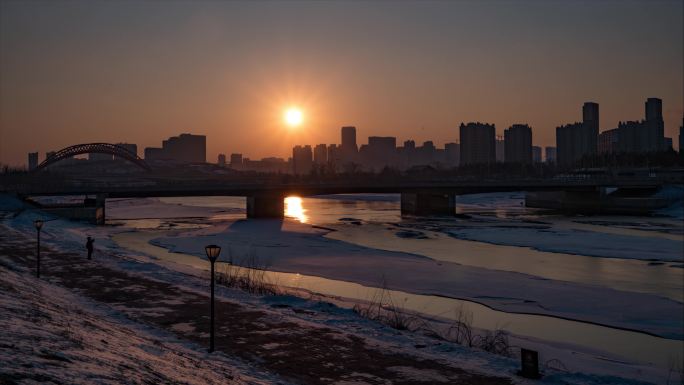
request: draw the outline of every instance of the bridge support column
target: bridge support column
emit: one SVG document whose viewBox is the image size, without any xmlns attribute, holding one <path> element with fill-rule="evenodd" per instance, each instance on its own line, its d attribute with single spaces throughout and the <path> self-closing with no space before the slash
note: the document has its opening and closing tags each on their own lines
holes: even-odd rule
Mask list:
<svg viewBox="0 0 684 385">
<path fill-rule="evenodd" d="M 105 214 L 105 206 L 106 202 L 107 194 L 96 194 L 96 198 L 85 198 L 83 206 L 87 208 L 92 212 L 90 222 L 98 225 L 104 225 L 106 217 Z"/>
<path fill-rule="evenodd" d="M 105 214 L 105 210 L 107 194 L 96 194 L 96 202 L 95 221 L 97 225 L 104 225 L 106 217 Z"/>
<path fill-rule="evenodd" d="M 284 218 L 284 197 L 282 194 L 272 193 L 264 193 L 262 194 L 257 194 L 247 197 L 247 218 Z"/>
<path fill-rule="evenodd" d="M 419 193 L 401 193 L 401 215 L 429 216 L 451 216 L 455 215 L 456 204 L 455 201 L 455 194 Z"/>
</svg>

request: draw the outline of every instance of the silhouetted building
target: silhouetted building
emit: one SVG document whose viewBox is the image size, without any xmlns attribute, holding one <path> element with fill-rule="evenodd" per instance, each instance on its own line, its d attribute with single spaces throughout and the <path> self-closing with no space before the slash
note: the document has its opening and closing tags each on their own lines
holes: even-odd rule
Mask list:
<svg viewBox="0 0 684 385">
<path fill-rule="evenodd" d="M 327 157 L 328 163 L 332 166 L 334 170 L 339 171 L 339 167 L 341 166 L 342 162 L 341 147 L 334 144 L 330 144 L 327 149 Z"/>
<path fill-rule="evenodd" d="M 684 135 L 682 135 L 683 132 L 681 131 L 684 131 L 684 118 L 682 118 L 682 124 L 683 125 L 679 126 L 679 152 L 680 154 L 684 154 Z"/>
<path fill-rule="evenodd" d="M 372 136 L 368 138 L 368 144 L 364 149 L 363 156 L 359 150 L 359 154 L 363 165 L 372 170 L 379 171 L 386 167 L 396 167 L 396 137 L 386 137 Z"/>
<path fill-rule="evenodd" d="M 460 145 L 457 143 L 445 143 L 445 164 L 450 167 L 455 167 L 459 165 L 460 157 Z"/>
<path fill-rule="evenodd" d="M 144 151 L 144 159 L 147 161 L 151 161 L 160 160 L 164 159 L 164 152 L 162 148 L 152 147 L 147 147 Z"/>
<path fill-rule="evenodd" d="M 467 124 L 461 123 L 459 128 L 460 140 L 460 165 L 484 163 L 495 163 L 496 159 L 495 138 L 495 125 L 491 124 L 471 122 Z"/>
<path fill-rule="evenodd" d="M 206 136 L 202 135 L 196 135 L 184 133 L 178 136 L 171 137 L 162 142 L 162 148 L 149 147 L 145 149 L 145 160 L 163 160 L 184 163 L 206 163 Z"/>
<path fill-rule="evenodd" d="M 162 146 L 165 158 L 174 161 L 186 163 L 206 163 L 206 136 L 202 135 L 196 135 L 184 133 L 178 136 L 172 137 L 162 142 Z"/>
<path fill-rule="evenodd" d="M 505 160 L 505 141 L 503 137 L 501 136 L 496 136 L 495 142 L 496 162 L 504 162 Z"/>
<path fill-rule="evenodd" d="M 542 161 L 542 148 L 539 146 L 532 146 L 532 162 L 535 163 L 541 163 Z"/>
<path fill-rule="evenodd" d="M 617 128 L 613 129 L 607 130 L 599 134 L 598 143 L 598 152 L 602 154 L 609 153 L 619 152 L 619 134 L 620 130 Z"/>
<path fill-rule="evenodd" d="M 32 170 L 36 169 L 39 163 L 38 160 L 38 152 L 32 152 L 28 153 L 28 170 Z"/>
<path fill-rule="evenodd" d="M 545 148 L 545 162 L 548 163 L 555 163 L 556 161 L 556 147 L 548 146 L 546 147 Z"/>
<path fill-rule="evenodd" d="M 598 103 L 588 102 L 583 104 L 583 122 L 571 124 L 563 125 L 556 128 L 557 164 L 562 167 L 571 167 L 584 156 L 596 154 L 598 149 L 599 111 Z"/>
<path fill-rule="evenodd" d="M 414 157 L 412 166 L 422 166 L 431 165 L 435 163 L 439 162 L 438 155 L 438 151 L 434 145 L 433 141 L 425 141 L 420 147 L 416 147 L 414 153 Z"/>
<path fill-rule="evenodd" d="M 531 164 L 533 161 L 532 146 L 532 131 L 529 125 L 518 124 L 514 124 L 504 131 L 504 156 L 505 162 L 512 163 L 516 163 Z"/>
<path fill-rule="evenodd" d="M 582 113 L 583 111 L 583 123 L 585 127 L 588 132 L 588 136 L 587 140 L 589 141 L 588 146 L 590 148 L 596 148 L 597 145 L 596 142 L 599 132 L 599 104 L 592 102 L 586 102 L 583 106 Z"/>
<path fill-rule="evenodd" d="M 356 128 L 352 126 L 346 126 L 341 128 L 341 139 L 342 139 L 340 148 L 343 162 L 355 162 L 359 150 L 357 145 L 356 138 Z"/>
<path fill-rule="evenodd" d="M 238 170 L 242 169 L 243 162 L 243 158 L 242 154 L 238 153 L 232 153 L 230 156 L 230 168 Z"/>
<path fill-rule="evenodd" d="M 662 100 L 657 98 L 648 98 L 645 104 L 645 117 L 644 126 L 645 130 L 644 145 L 643 151 L 660 151 L 664 149 L 664 123 L 662 113 Z"/>
<path fill-rule="evenodd" d="M 614 152 L 622 152 L 635 153 L 657 151 L 661 151 L 667 149 L 664 133 L 664 125 L 662 115 L 662 100 L 655 98 L 649 98 L 645 103 L 645 120 L 637 121 L 620 121 L 617 128 L 603 132 L 599 138 L 600 144 L 599 152 L 605 153 Z"/>
<path fill-rule="evenodd" d="M 319 144 L 314 147 L 313 156 L 313 161 L 315 164 L 322 165 L 327 163 L 328 159 L 327 148 L 326 144 Z"/>
<path fill-rule="evenodd" d="M 313 163 L 313 157 L 312 150 L 310 145 L 300 146 L 298 145 L 293 148 L 292 165 L 293 173 L 297 175 L 309 174 L 311 172 Z"/>
<path fill-rule="evenodd" d="M 219 166 L 224 167 L 226 166 L 226 155 L 224 154 L 219 154 L 218 157 L 218 162 L 217 162 Z"/>
<path fill-rule="evenodd" d="M 665 137 L 664 140 L 664 151 L 668 151 L 673 149 L 673 139 L 668 137 Z"/>
</svg>

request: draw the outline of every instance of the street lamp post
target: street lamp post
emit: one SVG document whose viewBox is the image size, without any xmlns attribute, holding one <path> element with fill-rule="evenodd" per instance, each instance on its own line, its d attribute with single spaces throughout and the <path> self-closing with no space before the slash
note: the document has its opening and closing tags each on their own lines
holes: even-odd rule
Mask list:
<svg viewBox="0 0 684 385">
<path fill-rule="evenodd" d="M 41 229 L 44 223 L 42 220 L 39 219 L 34 221 L 34 225 L 37 231 L 37 243 L 36 254 L 37 260 L 36 277 L 40 279 L 40 237 Z"/>
<path fill-rule="evenodd" d="M 38 236 L 36 244 L 36 278 L 40 278 L 40 231 L 43 227 L 43 221 L 39 219 L 35 219 L 37 220 L 33 221 L 33 225 L 36 226 L 36 230 L 38 231 Z"/>
<path fill-rule="evenodd" d="M 210 344 L 209 351 L 210 353 L 214 351 L 214 266 L 217 259 L 219 255 L 221 250 L 220 246 L 214 245 L 207 245 L 205 249 L 206 254 L 210 262 L 211 267 L 210 276 L 211 297 L 210 308 Z"/>
</svg>

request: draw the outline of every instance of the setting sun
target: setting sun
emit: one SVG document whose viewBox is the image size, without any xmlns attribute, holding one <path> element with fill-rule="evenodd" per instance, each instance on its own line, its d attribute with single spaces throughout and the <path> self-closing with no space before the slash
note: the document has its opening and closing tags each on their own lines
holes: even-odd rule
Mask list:
<svg viewBox="0 0 684 385">
<path fill-rule="evenodd" d="M 284 114 L 284 119 L 287 125 L 291 127 L 295 127 L 300 125 L 303 120 L 303 114 L 298 108 L 292 107 L 286 110 Z"/>
</svg>

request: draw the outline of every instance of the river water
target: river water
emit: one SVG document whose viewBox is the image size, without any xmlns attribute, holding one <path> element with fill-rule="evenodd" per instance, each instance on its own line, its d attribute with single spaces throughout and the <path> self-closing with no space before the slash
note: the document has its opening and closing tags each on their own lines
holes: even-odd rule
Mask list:
<svg viewBox="0 0 684 385">
<path fill-rule="evenodd" d="M 620 290 L 654 294 L 679 301 L 683 300 L 684 270 L 675 263 L 655 263 L 647 261 L 597 257 L 540 251 L 531 248 L 502 245 L 458 239 L 441 230 L 453 225 L 459 219 L 441 218 L 426 221 L 418 218 L 408 219 L 400 217 L 398 197 L 384 196 L 338 196 L 330 198 L 287 198 L 285 215 L 293 220 L 334 229 L 326 237 L 372 248 L 423 255 L 434 259 L 490 269 L 524 273 L 550 279 L 608 287 Z M 662 367 L 683 359 L 684 342 L 603 326 L 546 316 L 506 313 L 472 302 L 450 298 L 393 291 L 391 296 L 401 300 L 406 309 L 437 317 L 449 319 L 457 308 L 473 314 L 473 326 L 485 329 L 503 328 L 515 335 L 565 344 L 577 345 L 614 354 L 629 360 L 653 363 Z M 490 203 L 472 200 L 459 205 L 459 212 L 486 221 L 549 221 L 557 228 L 571 228 L 602 233 L 654 239 L 681 240 L 677 221 L 666 218 L 591 218 L 592 222 L 552 215 L 521 207 L 519 195 L 499 195 Z M 163 259 L 203 269 L 207 268 L 206 261 L 191 255 L 172 253 L 148 243 L 151 239 L 165 235 L 169 225 L 174 229 L 207 224 L 183 218 L 110 220 L 111 223 L 148 231 L 120 233 L 113 238 L 123 246 Z M 369 300 L 377 289 L 348 282 L 298 274 L 269 272 L 269 279 L 282 285 L 306 290 L 325 295 L 358 300 Z M 226 209 L 226 213 L 213 213 L 207 222 L 244 218 L 244 214 L 235 212 L 245 207 L 244 198 L 228 197 L 198 197 L 194 198 L 160 198 L 166 204 Z M 652 231 L 655 222 L 657 229 L 667 228 L 675 231 Z M 407 236 L 396 236 L 402 229 L 408 229 Z M 599 222 L 610 223 L 610 226 L 593 224 Z"/>
</svg>

